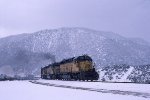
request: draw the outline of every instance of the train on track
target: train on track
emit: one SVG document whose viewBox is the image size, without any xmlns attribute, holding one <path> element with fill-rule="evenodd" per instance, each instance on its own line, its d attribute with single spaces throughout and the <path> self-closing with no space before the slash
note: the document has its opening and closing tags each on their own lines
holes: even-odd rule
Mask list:
<svg viewBox="0 0 150 100">
<path fill-rule="evenodd" d="M 95 67 L 93 63 L 93 61 L 91 57 L 87 55 L 81 55 L 83 56 L 74 57 L 69 59 L 65 59 L 60 62 L 56 62 L 42 68 L 41 69 L 41 78 L 43 79 L 47 79 L 56 80 L 54 79 L 63 80 L 81 80 L 86 81 L 84 80 L 89 80 L 93 81 L 94 80 L 98 80 L 99 78 L 99 74 L 96 72 Z"/>
</svg>

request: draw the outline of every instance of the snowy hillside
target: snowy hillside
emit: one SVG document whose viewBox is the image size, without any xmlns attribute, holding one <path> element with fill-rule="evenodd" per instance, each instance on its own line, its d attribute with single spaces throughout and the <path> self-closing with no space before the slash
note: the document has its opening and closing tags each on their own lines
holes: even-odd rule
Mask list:
<svg viewBox="0 0 150 100">
<path fill-rule="evenodd" d="M 99 70 L 100 79 L 98 79 L 102 81 L 113 82 L 128 82 L 143 83 L 150 83 L 150 65 L 137 66 L 121 65 L 112 65 L 114 66 L 109 66 L 102 68 L 99 69 Z"/>
<path fill-rule="evenodd" d="M 6 66 L 10 66 L 14 69 L 15 73 L 24 73 L 29 74 L 33 73 L 34 74 L 40 71 L 40 68 L 54 61 L 59 61 L 65 58 L 82 55 L 83 54 L 87 54 L 91 56 L 96 64 L 97 68 L 108 65 L 119 64 L 141 65 L 150 63 L 149 58 L 150 60 L 150 46 L 147 44 L 143 42 L 143 43 L 136 42 L 130 39 L 126 38 L 114 33 L 110 32 L 97 31 L 84 28 L 59 28 L 61 29 L 45 30 L 44 30 L 29 34 L 25 34 L 13 36 L 8 37 L 0 39 L 0 67 Z"/>
</svg>

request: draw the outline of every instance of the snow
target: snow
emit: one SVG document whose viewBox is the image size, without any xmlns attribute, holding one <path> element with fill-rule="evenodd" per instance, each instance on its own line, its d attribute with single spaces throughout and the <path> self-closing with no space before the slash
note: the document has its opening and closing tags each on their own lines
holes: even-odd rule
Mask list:
<svg viewBox="0 0 150 100">
<path fill-rule="evenodd" d="M 131 81 L 127 80 L 127 77 L 133 72 L 134 68 L 135 67 L 130 66 L 130 68 L 128 70 L 121 79 L 122 82 L 129 82 Z"/>
<path fill-rule="evenodd" d="M 115 90 L 130 91 L 137 92 L 150 93 L 150 85 L 148 84 L 142 84 L 126 83 L 113 83 L 97 82 L 90 82 L 90 81 L 88 82 L 84 81 L 86 82 L 82 81 L 69 81 L 53 80 L 44 80 L 40 79 L 42 80 L 38 80 L 38 82 L 47 83 L 62 85 L 72 86 L 83 87 L 91 88 L 100 89 Z"/>
<path fill-rule="evenodd" d="M 27 81 L 6 81 L 4 82 L 0 82 L 0 96 L 1 100 L 84 100 L 82 99 L 91 100 L 129 100 L 150 100 L 149 98 L 145 98 L 133 96 L 113 94 L 109 93 L 102 93 L 91 91 L 80 90 L 68 89 L 64 88 L 47 86 L 36 84 L 31 83 Z M 114 85 L 117 85 L 121 88 L 119 85 L 120 84 L 103 83 L 96 82 L 90 83 L 92 82 L 79 82 L 71 81 L 73 82 L 67 81 L 47 81 L 41 80 L 39 81 L 46 82 L 55 83 L 59 84 L 72 85 L 87 86 L 94 87 L 92 86 L 98 87 L 100 86 L 104 88 L 107 86 L 111 86 L 106 88 L 113 88 L 115 87 L 113 86 L 118 87 Z M 137 85 L 141 87 L 141 91 L 142 90 L 146 92 L 150 92 L 147 90 L 149 89 L 150 86 L 146 85 Z M 133 88 L 135 88 L 135 84 L 127 84 L 126 86 L 133 86 Z M 126 85 L 121 84 L 121 86 L 125 86 Z M 125 87 L 123 87 L 124 90 Z M 107 84 L 105 85 L 103 84 Z M 133 89 L 135 90 L 137 89 Z M 132 91 L 132 88 L 131 89 Z"/>
</svg>

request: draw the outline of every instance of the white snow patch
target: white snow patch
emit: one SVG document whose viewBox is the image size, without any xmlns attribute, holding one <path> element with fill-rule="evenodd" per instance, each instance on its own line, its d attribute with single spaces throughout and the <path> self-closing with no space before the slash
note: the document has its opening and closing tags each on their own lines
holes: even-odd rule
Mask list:
<svg viewBox="0 0 150 100">
<path fill-rule="evenodd" d="M 55 87 L 45 86 L 41 85 L 33 84 L 27 81 L 6 81 L 4 82 L 0 82 L 0 96 L 1 100 L 84 100 L 82 99 L 87 100 L 147 100 L 146 98 L 130 96 L 119 95 L 115 94 L 114 96 L 114 94 L 93 92 L 81 90 L 77 90 L 67 89 Z M 82 87 L 83 86 L 82 82 L 68 82 L 54 81 L 44 81 L 47 82 L 53 83 L 53 82 L 69 84 L 76 83 L 73 85 L 77 84 L 79 85 L 81 83 Z M 86 87 L 88 83 L 90 85 L 88 82 L 83 82 L 85 85 Z M 112 87 L 115 85 L 109 85 Z M 142 90 L 144 89 L 143 87 Z M 41 81 L 43 81 L 42 79 Z"/>
<path fill-rule="evenodd" d="M 135 67 L 130 66 L 130 68 L 128 70 L 121 79 L 123 83 L 124 82 L 132 82 L 126 78 L 133 72 L 134 68 Z"/>
</svg>

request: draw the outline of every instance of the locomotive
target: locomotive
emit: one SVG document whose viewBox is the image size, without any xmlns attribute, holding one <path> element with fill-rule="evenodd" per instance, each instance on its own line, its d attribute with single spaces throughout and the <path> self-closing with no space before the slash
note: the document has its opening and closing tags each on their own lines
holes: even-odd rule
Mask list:
<svg viewBox="0 0 150 100">
<path fill-rule="evenodd" d="M 75 57 L 67 59 L 65 59 L 60 62 L 56 62 L 49 65 L 45 67 L 41 68 L 41 78 L 44 79 L 49 79 L 56 80 L 54 79 L 63 80 L 81 80 L 86 81 L 84 80 L 89 80 L 93 81 L 94 80 L 98 80 L 99 76 L 99 75 L 96 71 L 93 65 L 93 63 L 92 58 L 87 55 L 83 55 L 81 56 Z"/>
</svg>

